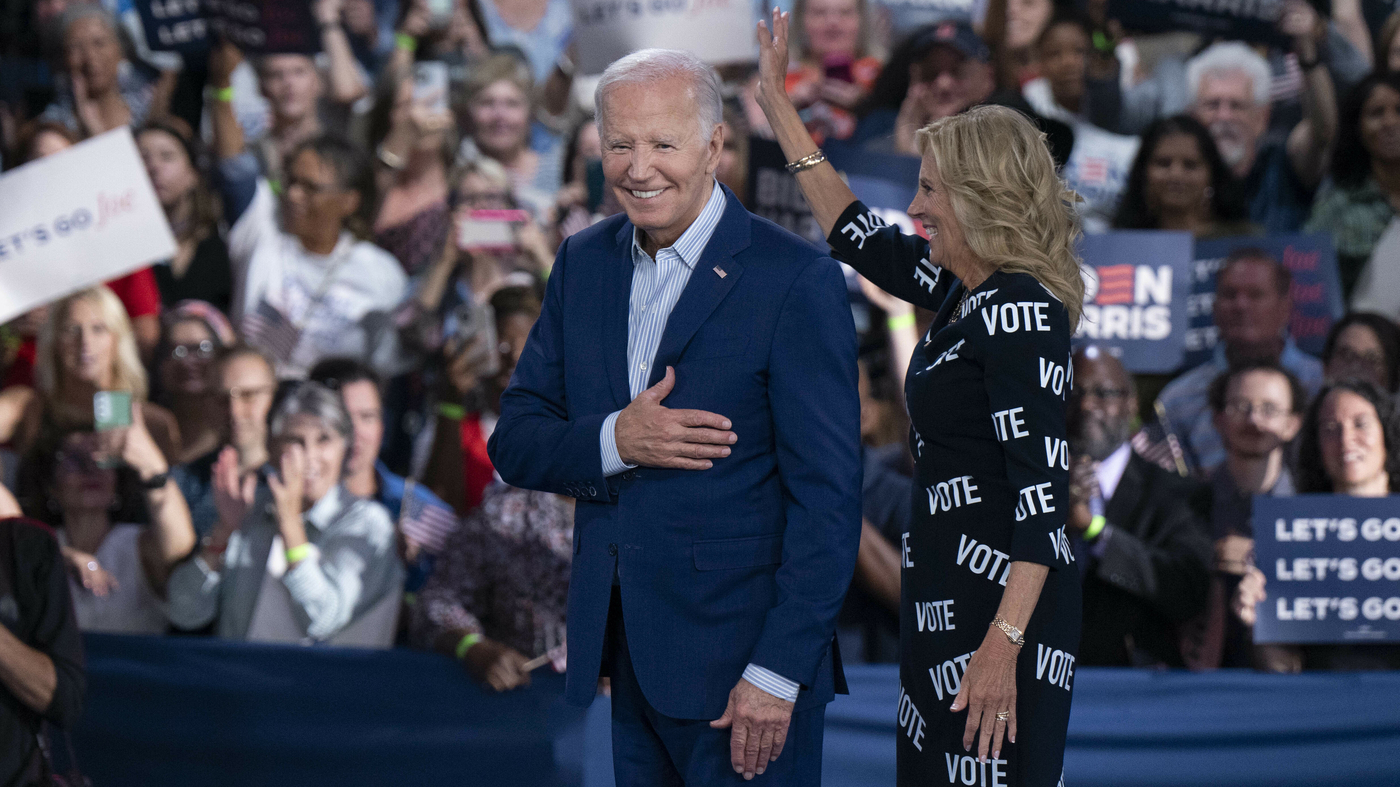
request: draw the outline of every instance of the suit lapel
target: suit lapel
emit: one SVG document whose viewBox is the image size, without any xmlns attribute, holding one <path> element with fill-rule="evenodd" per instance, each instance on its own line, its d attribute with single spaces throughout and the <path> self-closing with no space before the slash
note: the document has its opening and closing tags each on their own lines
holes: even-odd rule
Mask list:
<svg viewBox="0 0 1400 787">
<path fill-rule="evenodd" d="M 694 334 L 704 323 L 741 278 L 744 268 L 734 257 L 734 253 L 748 247 L 750 231 L 750 220 L 747 211 L 727 187 L 723 187 L 726 199 L 725 211 L 701 255 L 687 284 L 669 317 L 656 354 L 647 387 L 654 385 L 664 377 L 666 367 L 675 365 Z"/>
<path fill-rule="evenodd" d="M 630 296 L 634 267 L 631 253 L 633 226 L 630 221 L 626 221 L 617 235 L 616 251 L 606 266 L 606 271 L 603 336 L 606 373 L 618 408 L 624 408 L 632 400 L 627 372 Z"/>
<path fill-rule="evenodd" d="M 1141 468 L 1138 466 L 1136 453 L 1132 453 L 1111 499 L 1106 503 L 1105 512 L 1106 518 L 1120 526 L 1135 524 L 1129 522 L 1140 500 L 1144 480 Z"/>
</svg>

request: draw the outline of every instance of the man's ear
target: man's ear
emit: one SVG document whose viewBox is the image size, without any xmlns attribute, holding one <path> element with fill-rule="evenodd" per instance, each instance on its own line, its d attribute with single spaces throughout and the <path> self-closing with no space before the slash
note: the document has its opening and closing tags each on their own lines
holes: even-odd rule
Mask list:
<svg viewBox="0 0 1400 787">
<path fill-rule="evenodd" d="M 1302 417 L 1295 413 L 1289 413 L 1281 430 L 1280 435 L 1286 443 L 1293 440 L 1301 429 L 1302 423 Z"/>
<path fill-rule="evenodd" d="M 717 171 L 723 152 L 725 130 L 723 121 L 715 126 L 707 144 L 707 153 L 708 159 L 707 174 L 713 175 Z"/>
<path fill-rule="evenodd" d="M 341 203 L 341 213 L 343 218 L 348 218 L 355 215 L 359 210 L 361 205 L 362 197 L 359 191 L 355 190 L 347 190 L 340 195 Z"/>
</svg>

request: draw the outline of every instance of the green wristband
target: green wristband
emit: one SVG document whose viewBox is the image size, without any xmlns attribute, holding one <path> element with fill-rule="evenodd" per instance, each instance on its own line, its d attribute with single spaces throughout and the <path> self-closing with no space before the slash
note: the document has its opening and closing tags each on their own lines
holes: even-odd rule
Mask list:
<svg viewBox="0 0 1400 787">
<path fill-rule="evenodd" d="M 394 35 L 395 46 L 410 53 L 416 52 L 418 42 L 415 37 L 406 33 L 399 32 Z"/>
<path fill-rule="evenodd" d="M 902 330 L 916 326 L 915 314 L 911 312 L 903 314 L 894 316 L 888 318 L 887 323 L 888 328 L 893 331 Z"/>
<path fill-rule="evenodd" d="M 455 649 L 455 654 L 457 659 L 462 659 L 468 651 L 482 640 L 482 635 L 479 633 L 469 633 L 460 640 Z"/>
<path fill-rule="evenodd" d="M 1096 515 L 1091 518 L 1091 523 L 1084 533 L 1083 538 L 1087 541 L 1097 538 L 1102 532 L 1106 526 L 1106 518 L 1102 515 Z"/>
<path fill-rule="evenodd" d="M 217 102 L 232 103 L 234 96 L 234 90 L 231 85 L 226 87 L 211 89 L 211 97 Z"/>
<path fill-rule="evenodd" d="M 290 548 L 285 551 L 286 562 L 290 565 L 297 563 L 306 559 L 310 556 L 312 548 L 309 543 L 304 543 L 294 547 Z"/>
<path fill-rule="evenodd" d="M 438 404 L 436 408 L 438 415 L 450 420 L 460 421 L 464 419 L 466 412 L 465 407 L 459 404 L 443 402 Z"/>
</svg>

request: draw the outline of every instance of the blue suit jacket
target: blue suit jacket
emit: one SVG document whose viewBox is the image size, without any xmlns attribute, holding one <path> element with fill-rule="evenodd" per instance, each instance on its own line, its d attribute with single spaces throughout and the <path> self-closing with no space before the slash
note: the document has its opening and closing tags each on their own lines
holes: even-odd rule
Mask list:
<svg viewBox="0 0 1400 787">
<path fill-rule="evenodd" d="M 803 685 L 797 708 L 830 701 L 840 676 L 839 654 L 831 653 L 835 620 L 853 573 L 860 533 L 861 465 L 855 334 L 841 268 L 809 243 L 746 210 L 726 188 L 727 207 L 665 327 L 648 386 L 660 381 L 668 365 L 676 369 L 676 386 L 663 406 L 708 410 L 728 417 L 738 438 L 730 455 L 703 472 L 642 467 L 607 479 L 602 474 L 599 433 L 605 417 L 631 401 L 626 366 L 633 224 L 620 214 L 567 239 L 550 274 L 544 306 L 501 404 L 501 416 L 488 446 L 501 478 L 515 486 L 576 496 L 574 551 L 568 613 L 568 699 L 586 705 L 596 693 L 615 566 L 619 580 L 630 655 L 646 699 L 661 713 L 675 718 L 718 719 L 746 665 L 753 662 Z"/>
</svg>

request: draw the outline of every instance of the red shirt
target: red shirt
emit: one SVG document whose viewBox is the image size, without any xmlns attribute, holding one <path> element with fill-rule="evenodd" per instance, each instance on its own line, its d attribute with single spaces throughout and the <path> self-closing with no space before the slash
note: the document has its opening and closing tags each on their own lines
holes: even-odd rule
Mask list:
<svg viewBox="0 0 1400 787">
<path fill-rule="evenodd" d="M 106 282 L 106 286 L 122 301 L 131 319 L 148 315 L 159 315 L 161 311 L 161 302 L 159 290 L 154 276 L 150 268 L 144 268 L 122 277 Z"/>
</svg>

